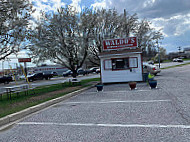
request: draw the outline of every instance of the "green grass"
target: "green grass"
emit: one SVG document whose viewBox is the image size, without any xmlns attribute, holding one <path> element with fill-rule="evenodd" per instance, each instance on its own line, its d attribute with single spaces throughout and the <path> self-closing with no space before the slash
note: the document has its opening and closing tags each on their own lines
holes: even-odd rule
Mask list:
<svg viewBox="0 0 190 142">
<path fill-rule="evenodd" d="M 164 60 L 163 63 L 173 62 L 172 61 L 172 60 Z"/>
<path fill-rule="evenodd" d="M 1 100 L 0 101 L 0 118 L 5 116 L 22 110 L 35 105 L 42 103 L 55 98 L 63 96 L 69 93 L 80 89 L 88 86 L 92 85 L 91 83 L 96 81 L 100 81 L 100 78 L 92 78 L 94 79 L 90 79 L 82 80 L 80 86 L 79 84 L 75 85 L 70 85 L 69 83 L 65 83 L 64 86 L 61 84 L 50 85 L 46 86 L 42 86 L 35 88 L 35 94 L 34 94 L 33 93 L 33 91 L 29 91 L 29 94 L 32 94 L 34 95 L 26 95 L 25 94 L 24 92 L 19 93 L 19 96 L 16 95 L 18 94 L 12 94 L 12 99 L 10 100 L 8 100 L 6 94 L 3 95 L 3 99 Z M 46 97 L 45 95 L 50 92 L 67 89 L 67 88 L 71 88 L 71 89 L 65 92 L 56 94 L 50 95 Z M 39 97 L 40 99 L 40 96 L 43 96 L 43 99 L 35 100 L 36 101 L 31 101 L 31 97 Z M 73 88 L 74 87 L 76 88 Z"/>
<path fill-rule="evenodd" d="M 0 111 L 1 112 L 0 114 L 0 118 L 8 115 L 22 110 L 28 108 L 32 106 L 34 106 L 41 103 L 45 102 L 58 97 L 62 96 L 74 91 L 79 90 L 77 89 L 63 93 L 57 94 L 53 96 L 46 98 L 42 100 L 39 100 L 34 102 L 30 102 L 26 104 L 26 102 L 24 105 L 20 105 L 12 107 L 12 104 L 19 103 L 26 101 L 29 97 L 25 97 L 17 98 L 17 99 L 15 98 L 8 102 L 9 101 L 2 101 L 2 104 L 0 104 L 0 107 L 5 109 L 2 110 L 4 111 Z"/>
<path fill-rule="evenodd" d="M 160 69 L 167 69 L 171 68 L 180 67 L 187 65 L 189 65 L 190 63 L 183 63 L 185 64 L 176 65 L 163 68 Z"/>
<path fill-rule="evenodd" d="M 173 62 L 173 60 L 168 60 L 170 59 L 166 60 L 163 60 L 162 64 L 163 63 Z M 181 59 L 184 61 L 189 61 L 190 59 Z M 159 62 L 154 62 L 157 63 Z"/>
<path fill-rule="evenodd" d="M 189 61 L 190 59 L 183 59 L 183 61 Z"/>
</svg>

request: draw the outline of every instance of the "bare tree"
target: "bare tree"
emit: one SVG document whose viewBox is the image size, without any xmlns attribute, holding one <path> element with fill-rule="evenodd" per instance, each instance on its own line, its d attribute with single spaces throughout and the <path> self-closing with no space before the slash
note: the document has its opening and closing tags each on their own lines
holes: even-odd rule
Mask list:
<svg viewBox="0 0 190 142">
<path fill-rule="evenodd" d="M 100 64 L 98 55 L 102 52 L 102 41 L 106 39 L 119 38 L 124 38 L 132 36 L 136 36 L 138 39 L 138 47 L 142 49 L 143 53 L 149 56 L 149 54 L 148 49 L 150 51 L 151 50 L 153 54 L 155 52 L 154 48 L 156 44 L 157 39 L 162 39 L 163 37 L 160 31 L 157 31 L 149 26 L 152 24 L 148 21 L 144 19 L 145 20 L 139 20 L 136 14 L 131 15 L 124 10 L 124 14 L 118 14 L 116 10 L 114 9 L 109 10 L 101 9 L 103 10 L 98 10 L 94 12 L 94 26 L 92 32 L 93 30 L 93 37 L 92 41 L 93 41 L 90 47 L 89 53 L 89 57 L 88 58 L 93 64 L 98 65 Z"/>
<path fill-rule="evenodd" d="M 119 33 L 119 29 L 121 26 L 120 20 L 121 18 L 118 14 L 116 10 L 115 9 L 105 10 L 107 9 L 104 9 L 100 10 L 94 11 L 93 16 L 94 26 L 92 27 L 91 38 L 91 45 L 89 49 L 89 55 L 88 57 L 89 61 L 96 65 L 99 65 L 99 60 L 100 60 L 98 56 L 102 51 L 102 42 L 104 39 L 108 39 L 117 38 Z"/>
<path fill-rule="evenodd" d="M 159 62 L 159 56 L 160 56 L 160 60 L 161 62 L 166 59 L 166 49 L 162 47 L 159 47 L 159 53 L 156 54 L 154 58 L 153 58 L 155 62 Z M 160 54 L 161 55 L 159 55 L 159 54 Z"/>
<path fill-rule="evenodd" d="M 92 41 L 93 41 L 90 47 L 89 53 L 89 57 L 88 58 L 93 64 L 98 65 L 100 64 L 100 60 L 98 56 L 102 51 L 102 41 L 106 39 L 121 38 L 129 37 L 135 31 L 138 24 L 138 18 L 136 14 L 130 15 L 124 9 L 124 13 L 119 15 L 115 9 L 105 10 L 107 9 L 101 9 L 103 10 L 98 10 L 94 12 L 94 19 L 95 23 L 93 29 L 92 37 L 93 37 Z"/>
<path fill-rule="evenodd" d="M 34 11 L 30 2 L 28 1 L 30 0 L 1 0 L 0 3 L 0 60 L 2 60 L 13 53 L 17 53 L 20 49 L 21 43 L 25 40 L 25 36 L 27 33 L 27 29 L 28 25 L 31 15 Z"/>
<path fill-rule="evenodd" d="M 124 38 L 132 36 L 132 32 L 133 34 L 134 32 L 135 31 L 137 26 L 138 26 L 138 18 L 136 13 L 132 15 L 130 15 L 124 8 L 124 13 L 119 16 L 119 22 L 118 22 L 119 24 L 117 34 L 120 38 L 122 37 Z"/>
<path fill-rule="evenodd" d="M 31 31 L 30 37 L 32 45 L 30 47 L 31 54 L 36 58 L 36 62 L 42 62 L 48 59 L 49 60 L 67 67 L 68 68 L 73 71 L 75 77 L 78 70 L 83 64 L 88 56 L 88 60 L 94 64 L 99 65 L 99 59 L 98 55 L 102 52 L 102 41 L 105 39 L 119 38 L 123 38 L 131 36 L 137 36 L 139 39 L 139 48 L 145 49 L 147 45 L 154 44 L 153 40 L 160 38 L 160 33 L 150 28 L 150 24 L 145 20 L 139 21 L 136 14 L 130 16 L 125 10 L 123 14 L 118 14 L 115 9 L 105 10 L 106 9 L 92 11 L 94 10 L 85 9 L 80 13 L 76 12 L 73 7 L 68 6 L 65 8 L 60 8 L 56 13 L 46 14 L 48 13 L 43 13 L 37 24 L 36 30 Z"/>
<path fill-rule="evenodd" d="M 85 10 L 80 14 L 72 7 L 68 6 L 65 8 L 60 8 L 56 13 L 48 14 L 43 12 L 40 20 L 37 24 L 36 30 L 31 32 L 30 39 L 32 44 L 30 48 L 32 55 L 36 58 L 36 62 L 42 62 L 48 59 L 56 63 L 64 66 L 73 71 L 73 77 L 76 77 L 78 68 L 81 68 L 87 56 L 89 44 L 88 43 L 91 26 L 90 18 L 92 14 L 92 10 Z"/>
<path fill-rule="evenodd" d="M 151 23 L 145 19 L 143 19 L 143 20 L 139 22 L 134 31 L 134 35 L 138 38 L 138 47 L 142 49 L 143 55 L 144 57 L 148 57 L 150 58 L 156 55 L 152 55 L 152 53 L 156 54 L 155 49 L 157 40 L 159 40 L 163 39 L 163 36 L 160 30 L 158 30 L 158 31 L 153 28 L 149 27 L 151 26 Z"/>
</svg>

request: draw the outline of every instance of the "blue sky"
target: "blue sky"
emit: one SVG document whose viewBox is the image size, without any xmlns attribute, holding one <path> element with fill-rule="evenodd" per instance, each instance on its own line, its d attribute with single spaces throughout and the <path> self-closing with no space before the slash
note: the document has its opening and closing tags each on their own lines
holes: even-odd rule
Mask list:
<svg viewBox="0 0 190 142">
<path fill-rule="evenodd" d="M 152 22 L 153 27 L 157 29 L 161 29 L 164 36 L 164 40 L 162 41 L 161 46 L 167 50 L 167 53 L 177 51 L 177 47 L 181 46 L 182 48 L 186 47 L 190 47 L 190 0 L 29 0 L 35 4 L 36 11 L 33 15 L 35 19 L 39 17 L 40 10 L 49 11 L 54 11 L 61 6 L 70 5 L 74 6 L 79 12 L 83 7 L 98 8 L 107 8 L 105 9 L 114 8 L 119 12 L 123 12 L 124 8 L 131 14 L 137 13 L 140 19 L 146 18 Z M 21 57 L 25 57 L 23 53 L 18 56 Z M 18 61 L 12 60 L 13 65 Z M 33 64 L 29 64 L 29 66 L 31 65 Z"/>
<path fill-rule="evenodd" d="M 162 29 L 163 35 L 164 35 L 164 39 L 161 44 L 162 47 L 166 48 L 166 49 L 168 53 L 170 52 L 177 51 L 177 47 L 180 46 L 183 48 L 186 47 L 190 47 L 190 4 L 189 0 L 31 0 L 35 5 L 36 10 L 37 10 L 34 16 L 36 17 L 38 16 L 41 9 L 47 11 L 56 11 L 56 8 L 60 6 L 71 5 L 76 7 L 79 12 L 83 7 L 99 8 L 103 8 L 102 7 L 107 9 L 112 8 L 116 8 L 119 12 L 123 12 L 123 9 L 125 9 L 131 14 L 137 13 L 140 19 L 146 18 L 147 19 L 151 21 L 154 28 L 158 29 Z"/>
</svg>

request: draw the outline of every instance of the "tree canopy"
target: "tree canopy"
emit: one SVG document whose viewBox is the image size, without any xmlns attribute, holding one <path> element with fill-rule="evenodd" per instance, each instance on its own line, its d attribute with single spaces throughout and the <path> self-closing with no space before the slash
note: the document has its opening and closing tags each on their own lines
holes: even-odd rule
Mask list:
<svg viewBox="0 0 190 142">
<path fill-rule="evenodd" d="M 30 49 L 32 52 L 32 56 L 37 56 L 36 62 L 40 62 L 44 61 L 48 59 L 58 64 L 60 64 L 68 68 L 73 71 L 74 74 L 76 74 L 76 70 L 80 68 L 83 64 L 87 56 L 87 53 L 89 45 L 89 36 L 92 24 L 90 22 L 90 18 L 92 15 L 91 10 L 87 10 L 79 15 L 79 13 L 77 13 L 73 7 L 67 6 L 69 7 L 57 9 L 57 13 L 50 14 L 42 13 L 41 18 L 37 24 L 36 30 L 31 31 L 30 38 L 32 45 L 31 43 Z"/>
<path fill-rule="evenodd" d="M 31 18 L 31 13 L 34 12 L 32 8 L 32 6 L 29 0 L 1 0 L 0 3 L 0 60 L 2 60 L 13 53 L 17 53 L 20 49 L 20 47 L 22 43 L 25 39 L 27 32 L 27 28 L 29 24 L 30 16 Z"/>
<path fill-rule="evenodd" d="M 143 56 L 155 56 L 156 52 L 154 52 L 155 50 L 156 41 L 163 38 L 161 31 L 158 31 L 153 28 L 151 28 L 151 23 L 147 20 L 146 19 L 140 20 L 136 14 L 131 15 L 124 10 L 125 11 L 121 14 L 117 13 L 118 12 L 114 9 L 107 10 L 103 9 L 102 10 L 98 10 L 94 13 L 93 18 L 95 22 L 92 31 L 93 38 L 92 39 L 93 41 L 89 49 L 89 54 L 88 59 L 94 64 L 99 65 L 99 59 L 98 55 L 102 52 L 102 41 L 106 39 L 120 38 L 124 38 L 132 36 L 136 36 L 138 39 L 138 47 L 142 49 L 143 53 Z M 151 50 L 151 53 L 155 53 L 153 54 L 155 55 L 149 54 Z"/>
<path fill-rule="evenodd" d="M 137 17 L 137 14 L 131 15 L 124 10 L 124 12 L 120 14 L 114 9 L 107 10 L 105 9 L 97 10 L 87 9 L 83 9 L 80 13 L 76 11 L 73 7 L 67 6 L 65 8 L 61 8 L 56 11 L 58 12 L 50 13 L 46 13 L 42 12 L 41 17 L 37 23 L 36 22 L 37 27 L 30 32 L 29 38 L 31 42 L 30 48 L 31 54 L 36 60 L 36 62 L 42 62 L 48 59 L 54 62 L 65 66 L 71 70 L 76 73 L 77 69 L 81 68 L 85 60 L 87 59 L 94 64 L 99 65 L 99 53 L 102 52 L 102 42 L 104 39 L 123 38 L 133 36 L 137 36 L 138 40 L 138 45 L 143 51 L 147 51 L 155 47 L 156 41 L 162 38 L 161 32 L 151 28 L 151 23 L 145 19 L 141 20 Z"/>
</svg>

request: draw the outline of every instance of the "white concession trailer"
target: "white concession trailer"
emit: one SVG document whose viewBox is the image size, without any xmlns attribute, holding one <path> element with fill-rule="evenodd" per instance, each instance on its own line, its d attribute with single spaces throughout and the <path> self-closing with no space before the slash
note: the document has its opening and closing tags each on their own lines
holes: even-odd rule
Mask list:
<svg viewBox="0 0 190 142">
<path fill-rule="evenodd" d="M 137 48 L 137 41 L 136 37 L 130 37 L 132 38 L 119 39 L 107 40 L 103 42 L 103 52 L 99 54 L 101 65 L 101 79 L 102 83 L 109 83 L 124 82 L 137 81 L 141 81 L 143 80 L 142 75 L 142 52 L 140 48 Z"/>
</svg>

